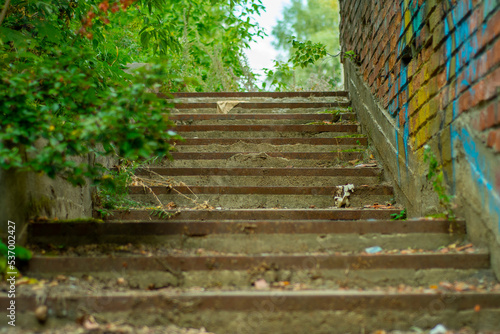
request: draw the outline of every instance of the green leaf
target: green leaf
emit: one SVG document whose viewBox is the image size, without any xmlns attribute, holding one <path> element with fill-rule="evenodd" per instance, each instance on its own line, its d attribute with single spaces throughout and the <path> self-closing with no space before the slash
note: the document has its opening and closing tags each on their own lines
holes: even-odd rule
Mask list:
<svg viewBox="0 0 500 334">
<path fill-rule="evenodd" d="M 2 255 L 6 257 L 7 257 L 8 253 L 8 249 L 7 245 L 0 241 L 0 255 Z"/>
<path fill-rule="evenodd" d="M 4 273 L 6 272 L 7 264 L 7 258 L 2 256 L 0 256 L 0 273 Z"/>
<path fill-rule="evenodd" d="M 4 27 L 0 26 L 0 38 L 4 43 L 9 42 L 13 42 L 14 46 L 17 48 L 25 48 L 29 46 L 29 44 L 30 38 L 27 36 L 17 31 Z"/>
<path fill-rule="evenodd" d="M 48 21 L 35 21 L 34 24 L 37 29 L 38 29 L 39 37 L 42 39 L 46 38 L 49 42 L 56 43 L 60 42 L 61 38 L 62 40 L 62 35 L 59 29 L 58 29 Z"/>
<path fill-rule="evenodd" d="M 20 246 L 16 246 L 14 251 L 15 253 L 16 258 L 22 260 L 27 261 L 31 259 L 32 257 L 32 252 L 29 250 L 25 248 Z"/>
</svg>

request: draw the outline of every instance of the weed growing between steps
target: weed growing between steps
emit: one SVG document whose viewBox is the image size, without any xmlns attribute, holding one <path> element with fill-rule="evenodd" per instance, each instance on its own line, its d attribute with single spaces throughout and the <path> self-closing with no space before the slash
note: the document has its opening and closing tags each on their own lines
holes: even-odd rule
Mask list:
<svg viewBox="0 0 500 334">
<path fill-rule="evenodd" d="M 406 220 L 407 218 L 407 216 L 406 209 L 403 209 L 400 213 L 392 214 L 391 215 L 391 220 Z"/>
<path fill-rule="evenodd" d="M 193 205 L 193 209 L 203 210 L 204 209 L 210 210 L 215 209 L 206 202 L 198 203 L 198 197 L 192 191 L 189 197 L 173 187 L 180 186 L 189 187 L 184 183 L 158 174 L 148 168 L 149 165 L 160 158 L 153 158 L 143 162 L 127 161 L 124 162 L 114 170 L 109 170 L 98 187 L 97 195 L 95 200 L 96 210 L 100 216 L 105 217 L 112 215 L 113 210 L 145 209 L 151 211 L 151 215 L 161 219 L 169 219 L 180 213 L 180 210 L 174 202 L 163 203 L 154 192 L 152 187 L 166 187 L 181 196 L 191 201 Z M 153 206 L 133 200 L 129 196 L 129 186 L 140 186 L 153 196 L 157 205 Z M 138 170 L 147 171 L 149 175 L 148 177 L 137 175 Z"/>
<path fill-rule="evenodd" d="M 96 211 L 103 217 L 111 215 L 111 211 L 117 209 L 128 210 L 132 208 L 136 208 L 141 207 L 141 204 L 128 198 L 128 186 L 132 180 L 132 176 L 139 165 L 129 161 L 128 165 L 123 163 L 117 170 L 108 170 L 108 173 L 104 175 L 102 181 L 97 188 L 97 195 L 94 202 Z"/>
<path fill-rule="evenodd" d="M 444 180 L 444 175 L 441 164 L 440 166 L 437 159 L 428 144 L 424 148 L 424 162 L 429 164 L 428 169 L 427 175 L 427 180 L 431 181 L 434 190 L 438 196 L 439 200 L 439 204 L 444 208 L 443 212 L 432 216 L 439 218 L 445 218 L 451 220 L 457 219 L 453 210 L 453 202 L 454 196 L 448 195 L 447 191 L 447 187 Z"/>
</svg>

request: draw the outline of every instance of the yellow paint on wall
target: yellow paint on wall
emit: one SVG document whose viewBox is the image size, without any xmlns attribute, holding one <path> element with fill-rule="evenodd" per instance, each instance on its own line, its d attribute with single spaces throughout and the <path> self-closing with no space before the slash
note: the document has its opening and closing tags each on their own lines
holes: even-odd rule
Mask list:
<svg viewBox="0 0 500 334">
<path fill-rule="evenodd" d="M 426 122 L 429 117 L 429 105 L 427 102 L 421 109 L 418 114 L 418 126 L 420 126 Z"/>
<path fill-rule="evenodd" d="M 406 45 L 409 45 L 413 36 L 413 30 L 411 24 L 411 13 L 409 9 L 409 0 L 404 0 L 406 11 L 405 9 L 404 16 L 404 23 L 405 29 L 407 29 L 405 36 Z"/>
<path fill-rule="evenodd" d="M 418 90 L 417 97 L 418 103 L 418 107 L 422 106 L 425 102 L 427 102 L 428 97 L 427 86 L 423 86 Z"/>
<path fill-rule="evenodd" d="M 411 99 L 409 98 L 413 97 L 414 91 L 414 85 L 413 81 L 410 81 L 408 85 L 408 98 Z"/>
<path fill-rule="evenodd" d="M 429 81 L 431 77 L 430 73 L 430 69 L 428 65 L 426 64 L 424 67 L 424 82 L 425 82 Z"/>
</svg>

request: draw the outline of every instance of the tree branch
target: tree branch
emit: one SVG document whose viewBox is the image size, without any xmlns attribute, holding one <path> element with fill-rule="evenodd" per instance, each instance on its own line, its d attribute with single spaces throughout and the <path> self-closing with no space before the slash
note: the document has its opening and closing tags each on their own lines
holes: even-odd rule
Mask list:
<svg viewBox="0 0 500 334">
<path fill-rule="evenodd" d="M 1 13 L 0 14 L 0 27 L 6 15 L 10 2 L 10 0 L 6 0 L 5 4 L 4 5 Z"/>
</svg>

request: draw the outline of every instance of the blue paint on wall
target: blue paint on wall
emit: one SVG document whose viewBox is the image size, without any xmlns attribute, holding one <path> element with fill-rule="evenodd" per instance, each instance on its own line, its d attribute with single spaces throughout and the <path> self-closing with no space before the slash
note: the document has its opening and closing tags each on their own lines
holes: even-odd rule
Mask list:
<svg viewBox="0 0 500 334">
<path fill-rule="evenodd" d="M 490 214 L 496 214 L 498 227 L 500 230 L 500 196 L 495 190 L 494 184 L 493 182 L 495 175 L 493 175 L 488 167 L 485 157 L 481 155 L 476 146 L 478 146 L 468 131 L 464 128 L 456 131 L 452 125 L 451 129 L 452 141 L 452 147 L 454 142 L 458 141 L 462 146 L 467 160 L 470 166 L 472 179 L 474 180 L 479 189 L 483 202 L 489 210 Z"/>
</svg>

